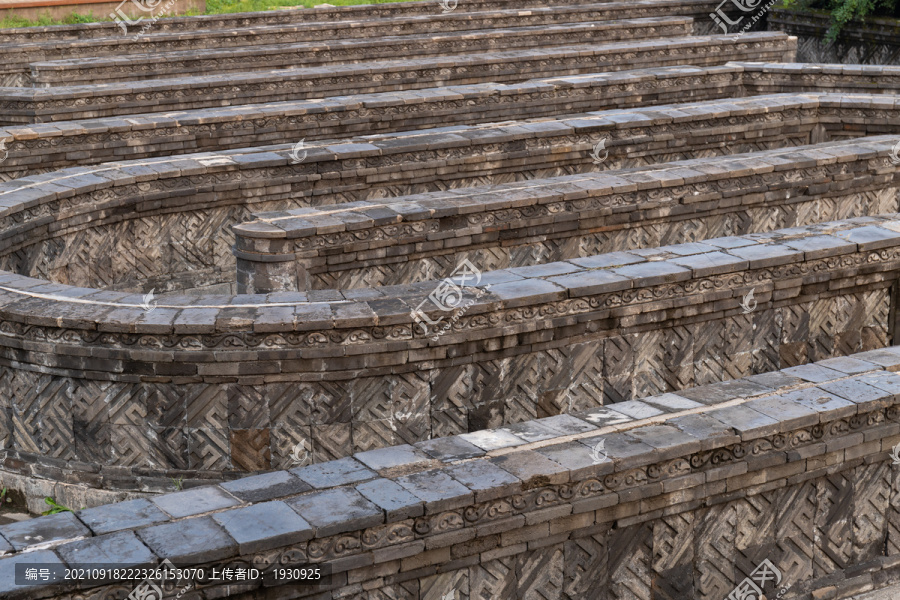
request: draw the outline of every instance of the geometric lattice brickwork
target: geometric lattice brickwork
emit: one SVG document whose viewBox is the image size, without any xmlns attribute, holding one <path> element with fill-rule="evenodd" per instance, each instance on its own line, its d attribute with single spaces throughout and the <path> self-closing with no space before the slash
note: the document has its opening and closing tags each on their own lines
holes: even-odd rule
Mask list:
<svg viewBox="0 0 900 600">
<path fill-rule="evenodd" d="M 364 586 L 372 597 L 416 600 L 512 598 L 644 600 L 735 597 L 735 590 L 762 590 L 768 597 L 849 599 L 860 590 L 894 586 L 900 577 L 894 562 L 899 543 L 900 472 L 888 452 L 899 439 L 900 348 L 896 346 L 714 386 L 694 388 L 613 408 L 603 407 L 470 436 L 434 439 L 423 444 L 359 453 L 350 458 L 268 474 L 70 515 L 63 526 L 87 539 L 60 542 L 52 552 L 36 548 L 50 521 L 38 519 L 0 532 L 18 542 L 17 552 L 0 563 L 42 555 L 75 562 L 71 548 L 109 548 L 125 539 L 145 541 L 142 552 L 166 555 L 174 543 L 164 536 L 177 530 L 199 534 L 176 542 L 186 552 L 215 546 L 198 560 L 206 569 L 251 566 L 274 575 L 276 569 L 305 563 L 328 571 L 330 577 L 310 594 L 340 596 Z M 204 592 L 235 598 L 234 586 L 212 579 L 202 582 Z M 120 582 L 105 582 L 94 588 L 108 595 L 124 587 Z M 253 423 L 252 411 L 240 410 L 227 418 Z M 47 587 L 45 597 L 62 600 L 64 592 Z M 91 530 L 113 527 L 118 533 L 98 536 Z M 246 581 L 246 590 L 263 589 L 260 581 Z M 243 541 L 254 523 L 254 544 Z M 175 523 L 161 509 L 180 515 Z M 714 389 L 722 402 L 708 401 Z"/>
<path fill-rule="evenodd" d="M 889 343 L 890 290 L 883 289 L 758 310 L 721 319 L 589 340 L 507 358 L 387 376 L 364 376 L 346 380 L 315 382 L 240 384 L 193 383 L 177 385 L 89 381 L 0 367 L 0 378 L 8 392 L 0 401 L 0 433 L 8 431 L 4 445 L 25 454 L 128 467 L 205 471 L 286 468 L 292 464 L 291 452 L 299 443 L 315 462 L 341 458 L 355 452 L 452 435 L 571 412 L 878 348 Z"/>
</svg>

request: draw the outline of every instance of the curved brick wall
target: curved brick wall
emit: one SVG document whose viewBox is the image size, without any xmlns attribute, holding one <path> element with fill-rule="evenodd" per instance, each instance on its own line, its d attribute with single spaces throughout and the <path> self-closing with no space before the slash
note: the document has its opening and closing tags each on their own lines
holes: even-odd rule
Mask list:
<svg viewBox="0 0 900 600">
<path fill-rule="evenodd" d="M 131 114 L 144 111 L 150 105 L 155 112 L 215 107 L 232 104 L 284 101 L 352 93 L 370 93 L 489 82 L 520 82 L 528 79 L 596 72 L 600 68 L 606 71 L 620 71 L 637 68 L 683 65 L 708 66 L 753 59 L 770 61 L 793 60 L 796 40 L 778 32 L 747 33 L 738 41 L 722 36 L 671 37 L 664 45 L 628 42 L 489 52 L 468 56 L 456 56 L 440 61 L 430 58 L 381 61 L 376 63 L 345 64 L 281 69 L 271 73 L 228 73 L 154 80 L 42 89 L 3 88 L 0 92 L 0 113 L 6 123 L 34 121 L 37 113 L 52 121 L 71 119 L 67 113 L 74 112 L 90 117 Z M 87 113 L 86 105 L 95 110 Z"/>
<path fill-rule="evenodd" d="M 534 25 L 546 25 L 636 17 L 647 10 L 627 8 L 622 4 L 602 3 L 590 5 L 555 7 L 532 11 L 506 10 L 484 10 L 473 13 L 453 12 L 445 15 L 399 16 L 394 18 L 268 25 L 253 27 L 235 27 L 218 30 L 207 29 L 167 32 L 156 30 L 153 35 L 130 39 L 126 45 L 118 35 L 102 38 L 71 40 L 62 46 L 55 40 L 0 44 L 0 55 L 4 60 L 0 75 L 4 80 L 21 73 L 27 75 L 31 63 L 80 57 L 95 61 L 104 56 L 117 57 L 120 62 L 125 60 L 122 55 L 223 48 L 239 48 L 265 45 L 353 38 L 372 38 L 375 45 L 389 41 L 389 36 L 459 31 L 480 31 L 474 37 L 489 35 L 483 30 Z M 669 6 L 683 11 L 684 4 L 677 0 Z M 655 17 L 665 16 L 665 7 L 661 6 Z M 411 48 L 422 47 L 422 43 L 416 44 L 410 36 Z M 25 84 L 41 83 L 40 78 L 36 81 L 21 80 Z M 511 42 L 515 35 L 506 35 L 503 39 Z M 302 53 L 294 58 L 302 63 Z M 4 83 L 11 85 L 14 79 Z M 686 35 L 683 30 L 677 35 Z"/>
<path fill-rule="evenodd" d="M 93 58 L 87 63 L 83 58 L 30 63 L 31 79 L 35 87 L 82 84 L 86 82 L 139 81 L 205 73 L 247 72 L 257 70 L 339 63 L 345 64 L 412 56 L 439 56 L 525 48 L 560 46 L 574 44 L 596 44 L 668 36 L 687 36 L 692 32 L 692 20 L 683 16 L 639 19 L 625 19 L 603 22 L 548 24 L 535 26 L 416 35 L 382 36 L 350 41 L 341 36 L 344 30 L 319 25 L 329 36 L 321 41 L 289 44 L 250 46 L 239 36 L 223 38 L 232 46 L 226 50 L 211 49 L 198 54 L 196 50 L 139 55 L 125 58 L 114 56 L 106 60 Z"/>
<path fill-rule="evenodd" d="M 429 128 L 437 124 L 497 122 L 520 110 L 534 117 L 554 116 L 561 110 L 573 112 L 669 103 L 790 92 L 837 92 L 888 93 L 900 87 L 900 68 L 847 67 L 837 70 L 822 66 L 733 63 L 724 66 L 697 68 L 649 68 L 620 73 L 607 73 L 506 84 L 489 83 L 425 91 L 351 95 L 332 99 L 243 105 L 222 109 L 196 109 L 173 115 L 159 114 L 136 115 L 126 120 L 115 118 L 85 119 L 84 106 L 52 104 L 39 110 L 44 115 L 74 119 L 63 129 L 51 124 L 12 125 L 0 131 L 9 155 L 0 165 L 0 178 L 9 179 L 71 166 L 203 151 L 252 147 L 264 143 L 343 138 L 354 135 Z M 842 119 L 840 131 L 827 124 L 839 117 L 839 108 L 819 108 L 819 119 L 835 136 L 877 132 L 872 123 Z M 152 104 L 141 109 L 154 110 Z"/>
<path fill-rule="evenodd" d="M 235 225 L 239 293 L 262 293 L 316 289 L 352 289 L 436 279 L 446 274 L 446 266 L 468 262 L 488 270 L 531 266 L 537 257 L 541 262 L 577 258 L 608 252 L 704 240 L 717 235 L 735 235 L 805 224 L 835 218 L 900 211 L 900 194 L 894 180 L 900 173 L 885 172 L 885 160 L 873 157 L 871 148 L 889 156 L 896 139 L 886 136 L 866 139 L 865 145 L 850 141 L 755 153 L 750 157 L 687 160 L 610 173 L 592 173 L 359 202 L 312 210 L 302 209 L 258 214 L 256 220 Z M 613 138 L 635 153 L 622 128 Z"/>
<path fill-rule="evenodd" d="M 765 558 L 785 581 L 769 598 L 838 599 L 897 579 L 896 486 L 888 452 L 900 439 L 900 350 L 896 346 L 900 253 L 898 69 L 793 64 L 797 39 L 775 31 L 720 36 L 712 6 L 699 0 L 649 0 L 540 7 L 503 0 L 442 9 L 433 2 L 161 21 L 139 38 L 110 37 L 114 24 L 0 32 L 0 83 L 49 86 L 0 90 L 0 239 L 0 485 L 23 493 L 34 512 L 48 495 L 79 510 L 0 527 L 1 597 L 105 600 L 129 596 L 131 583 L 23 588 L 9 582 L 16 564 L 156 563 L 271 567 L 312 561 L 334 578 L 322 589 L 199 580 L 166 585 L 166 600 L 293 597 L 428 600 L 725 598 Z M 457 290 L 459 264 L 475 270 Z"/>
<path fill-rule="evenodd" d="M 411 311 L 424 301 L 437 282 L 371 289 L 232 297 L 166 298 L 149 314 L 140 307 L 141 296 L 68 287 L 13 275 L 0 276 L 1 383 L 13 393 L 6 403 L 6 467 L 27 474 L 62 475 L 94 468 L 91 483 L 114 489 L 148 488 L 170 476 L 221 478 L 234 470 L 257 470 L 285 465 L 298 442 L 310 448 L 315 462 L 345 456 L 349 452 L 463 432 L 666 391 L 885 345 L 893 332 L 890 298 L 900 267 L 900 225 L 890 216 L 816 225 L 765 234 L 708 240 L 699 244 L 615 254 L 486 273 L 479 284 L 490 291 L 465 294 L 471 305 L 450 331 L 434 340 L 414 323 Z M 739 306 L 752 288 L 760 309 L 748 316 Z M 448 315 L 424 305 L 430 319 Z"/>
<path fill-rule="evenodd" d="M 876 97 L 859 95 L 851 108 L 841 96 L 781 95 L 729 102 L 711 102 L 580 115 L 554 122 L 512 122 L 501 128 L 492 125 L 446 128 L 439 134 L 406 133 L 309 144 L 303 164 L 295 164 L 286 147 L 252 148 L 210 156 L 194 156 L 64 170 L 29 179 L 29 193 L 39 206 L 7 216 L 8 232 L 0 237 L 0 268 L 61 283 L 127 291 L 209 289 L 235 293 L 234 282 L 254 290 L 298 289 L 297 283 L 276 288 L 235 275 L 230 226 L 250 219 L 252 211 L 288 209 L 470 186 L 489 181 L 520 180 L 595 170 L 591 150 L 601 139 L 609 140 L 609 156 L 602 170 L 651 165 L 674 159 L 743 152 L 813 141 L 891 131 L 897 116 Z M 512 251 L 483 240 L 485 251 L 478 259 L 482 269 L 524 266 L 538 256 L 554 260 L 635 247 L 692 241 L 707 235 L 751 233 L 758 216 L 761 230 L 898 209 L 889 183 L 882 178 L 861 177 L 856 184 L 830 183 L 828 174 L 796 184 L 793 196 L 778 200 L 787 206 L 764 217 L 757 206 L 748 211 L 720 206 L 686 231 L 678 225 L 665 232 L 659 224 L 629 233 L 622 230 L 624 204 L 616 217 L 605 216 L 602 223 L 621 232 L 568 240 L 567 247 L 518 248 L 518 257 L 501 256 Z M 427 252 L 437 257 L 417 275 L 406 269 L 373 275 L 339 271 L 353 268 L 352 257 L 328 272 L 313 263 L 314 288 L 404 283 L 441 276 L 445 253 L 431 247 Z M 680 211 L 682 219 L 712 210 L 694 199 Z M 802 200 L 811 183 L 818 193 L 834 186 L 833 198 Z M 16 198 L 21 192 L 18 182 L 0 186 L 0 198 Z M 697 181 L 690 191 L 675 189 L 694 197 L 713 181 Z M 467 231 L 458 219 L 445 221 L 441 227 Z M 59 198 L 59 185 L 74 188 L 69 197 Z M 47 214 L 56 215 L 54 228 L 44 231 Z M 97 247 L 105 248 L 105 259 L 89 259 Z M 683 107 L 692 110 L 691 120 L 678 119 Z M 267 265 L 266 270 L 290 268 L 283 263 Z M 273 250 L 246 248 L 238 250 L 272 254 Z M 575 238 L 577 230 L 553 236 Z M 426 199 L 447 197 L 446 193 L 429 195 Z"/>
<path fill-rule="evenodd" d="M 14 585 L 15 566 L 40 563 L 47 568 L 160 564 L 167 560 L 180 567 L 260 569 L 269 583 L 187 578 L 162 585 L 168 598 L 184 592 L 207 598 L 311 597 L 476 598 L 544 597 L 565 599 L 619 597 L 651 598 L 651 590 L 662 590 L 672 598 L 723 598 L 766 563 L 779 574 L 761 583 L 768 596 L 807 600 L 847 598 L 900 581 L 896 467 L 890 451 L 900 440 L 900 348 L 893 347 L 770 373 L 486 431 L 356 454 L 352 458 L 242 479 L 224 484 L 0 526 L 0 593 L 5 598 L 72 598 L 72 587 L 34 583 L 28 587 Z M 304 587 L 272 581 L 277 568 L 303 565 L 317 567 L 330 578 L 324 585 Z M 78 598 L 125 597 L 140 581 L 82 582 Z"/>
</svg>

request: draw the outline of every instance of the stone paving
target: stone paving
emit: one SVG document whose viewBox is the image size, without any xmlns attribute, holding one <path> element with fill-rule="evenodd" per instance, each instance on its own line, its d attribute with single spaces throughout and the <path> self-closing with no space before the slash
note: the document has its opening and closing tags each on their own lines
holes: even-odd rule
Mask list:
<svg viewBox="0 0 900 600">
<path fill-rule="evenodd" d="M 166 600 L 325 598 L 436 600 L 726 598 L 770 564 L 784 593 L 761 581 L 767 598 L 839 599 L 889 587 L 900 579 L 895 447 L 899 447 L 897 309 L 900 274 L 900 67 L 797 64 L 797 39 L 775 30 L 722 35 L 707 0 L 616 2 L 469 0 L 460 5 L 414 2 L 160 20 L 134 40 L 112 23 L 0 31 L 0 446 L 0 485 L 15 487 L 33 511 L 46 510 L 45 496 L 77 509 L 0 526 L 0 597 L 94 600 L 127 597 L 140 581 L 96 581 L 58 586 L 15 584 L 15 565 L 175 565 L 264 571 L 267 581 L 184 577 L 159 585 Z M 275 581 L 278 567 L 319 567 L 327 580 L 314 587 Z M 736 2 L 729 19 L 746 19 Z"/>
</svg>

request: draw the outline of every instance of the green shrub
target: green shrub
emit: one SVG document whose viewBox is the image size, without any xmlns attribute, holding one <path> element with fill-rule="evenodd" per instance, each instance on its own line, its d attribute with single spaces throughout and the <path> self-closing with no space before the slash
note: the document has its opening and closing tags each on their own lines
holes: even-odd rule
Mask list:
<svg viewBox="0 0 900 600">
<path fill-rule="evenodd" d="M 788 8 L 797 8 L 824 11 L 830 13 L 831 23 L 825 39 L 830 42 L 834 42 L 846 25 L 853 21 L 864 21 L 868 16 L 900 17 L 897 0 L 783 0 L 783 7 Z"/>
</svg>

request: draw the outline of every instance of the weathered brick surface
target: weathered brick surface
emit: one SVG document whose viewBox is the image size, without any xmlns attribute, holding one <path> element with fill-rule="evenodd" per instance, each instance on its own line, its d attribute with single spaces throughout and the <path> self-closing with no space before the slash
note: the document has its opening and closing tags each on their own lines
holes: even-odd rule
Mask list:
<svg viewBox="0 0 900 600">
<path fill-rule="evenodd" d="M 140 414 L 146 389 L 158 390 L 187 409 L 183 420 L 171 424 L 187 428 L 187 465 L 210 473 L 289 466 L 291 461 L 319 461 L 365 450 L 352 470 L 367 478 L 406 474 L 408 470 L 440 463 L 412 445 L 379 451 L 386 446 L 415 443 L 440 432 L 419 415 L 453 406 L 461 407 L 463 442 L 487 452 L 556 437 L 559 432 L 540 423 L 516 424 L 491 433 L 470 430 L 533 418 L 545 408 L 535 401 L 560 386 L 581 406 L 597 406 L 603 398 L 578 383 L 587 371 L 594 385 L 606 386 L 601 360 L 612 341 L 584 339 L 585 330 L 568 325 L 572 317 L 595 320 L 629 341 L 633 349 L 623 374 L 609 377 L 617 386 L 628 385 L 631 397 L 662 393 L 709 381 L 703 356 L 712 344 L 702 332 L 726 329 L 749 345 L 736 347 L 733 337 L 721 337 L 719 378 L 728 373 L 748 376 L 761 369 L 743 356 L 770 346 L 780 355 L 802 346 L 809 356 L 833 357 L 883 346 L 891 332 L 889 282 L 897 277 L 900 226 L 893 215 L 821 224 L 645 251 L 635 251 L 632 265 L 592 268 L 573 261 L 544 266 L 545 272 L 504 270 L 511 278 L 477 297 L 449 332 L 434 339 L 413 322 L 411 313 L 435 284 L 422 285 L 411 296 L 404 286 L 378 288 L 383 300 L 356 302 L 381 324 L 371 329 L 330 320 L 304 322 L 307 331 L 297 332 L 294 319 L 270 322 L 272 333 L 247 335 L 240 330 L 272 302 L 231 305 L 235 297 L 204 297 L 218 313 L 202 338 L 200 348 L 179 351 L 178 367 L 188 371 L 206 366 L 207 352 L 240 383 L 219 383 L 213 376 L 189 385 L 167 375 L 174 352 L 158 345 L 156 331 L 144 331 L 141 297 L 106 293 L 104 303 L 66 303 L 65 286 L 51 287 L 45 296 L 12 303 L 2 309 L 26 341 L 41 335 L 66 336 L 49 315 L 63 305 L 71 332 L 83 332 L 96 318 L 106 334 L 94 343 L 105 358 L 80 363 L 108 381 L 85 380 L 69 359 L 80 354 L 80 345 L 55 344 L 52 355 L 33 349 L 15 354 L 18 362 L 69 370 L 65 386 L 57 376 L 18 369 L 12 377 L 13 452 L 36 463 L 26 473 L 60 467 L 47 460 L 101 462 L 125 469 L 100 475 L 106 487 L 134 489 L 139 477 L 162 477 L 183 466 L 173 461 L 148 473 L 141 462 L 173 450 L 158 437 L 135 443 L 145 426 L 137 419 L 121 439 L 106 409 L 129 418 Z M 795 367 L 785 358 L 785 381 L 825 385 L 795 394 L 797 405 L 788 415 L 772 400 L 720 409 L 724 422 L 747 442 L 768 436 L 784 423 L 806 426 L 827 410 L 850 417 L 863 400 L 886 405 L 890 382 L 827 382 L 880 364 L 861 361 Z M 624 401 L 605 409 L 619 419 L 662 419 L 670 409 L 699 406 L 772 388 L 748 381 L 680 392 L 683 401 Z M 631 449 L 613 463 L 626 466 L 651 449 L 662 459 L 709 445 L 661 427 L 640 440 L 609 438 L 607 449 Z M 39 408 L 66 399 L 73 389 L 77 398 L 91 399 L 97 389 L 115 393 L 116 405 L 99 404 L 98 427 L 66 438 L 71 413 L 59 412 L 58 425 L 45 410 L 40 420 L 32 417 Z M 536 330 L 528 315 L 534 306 L 559 316 L 538 322 L 541 331 L 562 328 L 553 341 L 508 354 L 499 341 L 512 333 Z M 567 474 L 545 466 L 541 459 L 509 466 L 529 486 L 563 482 Z M 727 487 L 767 484 L 756 470 L 785 463 L 786 453 L 750 457 L 751 473 L 726 475 Z M 280 305 L 325 308 L 324 314 L 350 313 L 341 293 L 329 291 L 318 301 L 314 290 Z M 848 460 L 880 450 L 879 442 L 850 436 L 826 444 L 826 452 L 844 450 Z M 434 343 L 447 349 L 447 358 L 410 364 L 395 357 L 405 347 Z M 731 270 L 708 276 L 682 264 L 685 255 L 702 264 L 705 254 L 735 257 Z M 329 382 L 308 381 L 317 367 L 285 371 L 283 362 L 294 356 L 319 357 L 328 365 Z M 788 278 L 797 288 L 829 282 L 816 297 L 773 298 L 771 290 Z M 486 352 L 459 374 L 452 358 L 479 339 Z M 597 272 L 616 276 L 612 285 L 581 290 L 575 279 Z M 810 240 L 827 238 L 841 260 L 800 251 Z M 139 360 L 148 367 L 148 375 L 118 382 L 117 367 Z M 129 445 L 100 460 L 89 448 L 104 449 L 103 431 Z M 311 435 L 322 424 L 346 431 L 353 443 Z M 339 414 L 316 416 L 323 403 L 350 403 Z M 410 480 L 409 492 L 426 502 L 434 490 Z M 478 388 L 484 397 L 446 387 L 445 378 Z M 630 318 L 636 312 L 665 326 L 649 331 Z M 574 348 L 581 354 L 576 369 L 555 357 Z M 26 291 L 35 280 L 9 276 L 4 285 Z M 279 374 L 290 383 L 278 385 L 258 383 L 260 373 Z M 885 144 L 868 162 L 886 165 L 887 143 L 871 140 L 868 145 Z M 761 306 L 747 314 L 740 307 L 751 289 Z M 367 354 L 397 365 L 393 374 L 365 360 Z M 493 311 L 506 324 L 502 333 L 480 317 Z M 587 426 L 604 424 L 598 413 L 575 413 Z M 318 486 L 313 466 L 298 470 L 299 479 Z M 466 495 L 447 489 L 447 507 L 467 501 Z M 527 385 L 534 386 L 499 405 L 496 399 Z M 628 491 L 627 502 L 662 490 Z M 194 309 L 184 304 L 178 309 L 185 323 Z M 673 301 L 692 313 L 672 313 Z M 859 280 L 861 272 L 878 276 L 868 283 Z M 316 454 L 317 443 L 335 445 Z M 257 439 L 268 439 L 262 450 L 253 445 Z M 690 479 L 667 488 L 690 487 Z M 272 439 L 289 441 L 275 450 Z M 858 341 L 843 347 L 838 341 L 851 338 Z M 857 155 L 849 146 L 846 165 Z M 252 468 L 241 456 L 256 457 Z M 273 411 L 290 417 L 272 420 Z"/>
<path fill-rule="evenodd" d="M 101 509 L 38 519 L 0 529 L 0 535 L 13 541 L 14 553 L 0 560 L 2 577 L 32 549 L 42 548 L 42 562 L 77 565 L 80 555 L 142 563 L 164 558 L 195 561 L 208 568 L 239 562 L 273 569 L 280 565 L 313 564 L 334 575 L 329 587 L 338 598 L 358 588 L 382 592 L 401 586 L 410 598 L 430 598 L 432 591 L 474 590 L 498 598 L 514 598 L 517 590 L 539 590 L 546 598 L 581 598 L 597 589 L 626 590 L 637 597 L 723 597 L 766 558 L 778 569 L 796 597 L 837 584 L 852 590 L 861 570 L 885 582 L 894 576 L 896 467 L 880 446 L 896 438 L 898 397 L 859 399 L 853 414 L 825 402 L 816 423 L 801 422 L 791 417 L 821 385 L 848 388 L 888 373 L 861 354 L 851 357 L 854 374 L 835 371 L 836 361 L 814 364 L 823 381 L 797 383 L 784 371 L 783 385 L 770 387 L 738 381 L 750 394 L 721 402 L 783 408 L 787 416 L 762 435 L 744 441 L 717 436 L 704 447 L 687 445 L 673 456 L 659 453 L 678 436 L 705 435 L 688 416 L 728 425 L 735 417 L 715 400 L 698 408 L 668 407 L 662 415 L 649 417 L 492 451 L 488 456 L 451 459 L 435 471 L 427 462 L 413 462 L 420 475 L 398 475 L 395 482 L 421 496 L 425 511 L 384 519 L 394 507 L 371 504 L 381 498 L 370 481 L 332 480 L 320 491 L 300 491 L 279 501 L 236 500 L 237 504 L 212 504 L 174 522 L 161 524 L 148 520 L 147 506 L 132 502 L 104 517 Z M 524 484 L 515 456 L 534 456 L 535 449 L 552 461 L 556 444 L 594 447 L 598 434 L 611 440 L 622 435 L 652 443 L 636 456 L 619 444 L 609 443 L 600 459 L 614 466 L 599 478 L 554 461 L 570 478 L 566 481 L 546 481 L 536 487 L 514 486 L 494 475 L 498 493 L 479 498 L 490 483 L 475 476 L 498 467 Z M 821 461 L 804 450 L 821 444 L 853 448 L 859 460 L 837 460 L 827 473 L 816 467 Z M 729 488 L 705 486 L 723 467 L 751 469 L 729 480 Z M 181 505 L 184 492 L 158 498 L 159 506 Z M 666 493 L 666 483 L 691 479 L 696 486 Z M 198 488 L 190 492 L 222 499 L 228 496 L 219 488 Z M 788 456 L 782 467 L 763 466 L 767 455 Z M 114 529 L 113 520 L 126 528 L 107 535 L 96 529 L 104 522 Z M 38 589 L 54 599 L 68 597 L 51 586 Z M 462 504 L 447 500 L 459 495 L 455 487 L 470 491 Z M 858 439 L 861 432 L 873 432 L 875 447 Z M 578 510 L 584 503 L 608 498 L 590 511 Z M 704 388 L 684 390 L 686 396 L 703 397 Z M 380 478 L 382 488 L 395 480 Z M 494 465 L 485 471 L 472 465 Z"/>
<path fill-rule="evenodd" d="M 42 586 L 23 591 L 11 583 L 15 564 L 30 556 L 73 566 L 83 560 L 149 563 L 165 559 L 207 567 L 319 565 L 331 580 L 317 589 L 247 582 L 163 586 L 169 598 L 536 598 L 723 598 L 765 558 L 778 566 L 794 597 L 838 597 L 896 579 L 896 479 L 891 454 L 900 437 L 896 302 L 900 263 L 895 101 L 881 92 L 900 89 L 900 69 L 794 65 L 797 41 L 777 31 L 719 36 L 703 0 L 540 4 L 475 0 L 458 8 L 415 3 L 168 20 L 126 44 L 110 35 L 116 24 L 0 31 L 0 84 L 45 86 L 0 89 L 0 365 L 0 481 L 55 482 L 54 491 L 86 485 L 120 496 L 185 487 L 183 492 L 0 526 L 0 596 L 74 598 L 72 590 Z M 465 258 L 479 273 L 454 299 L 440 281 Z M 120 582 L 77 592 L 82 600 L 126 596 Z M 422 327 L 414 313 L 424 305 L 425 317 L 451 322 L 444 332 Z M 36 484 L 27 488 L 33 502 L 48 486 Z"/>
</svg>

